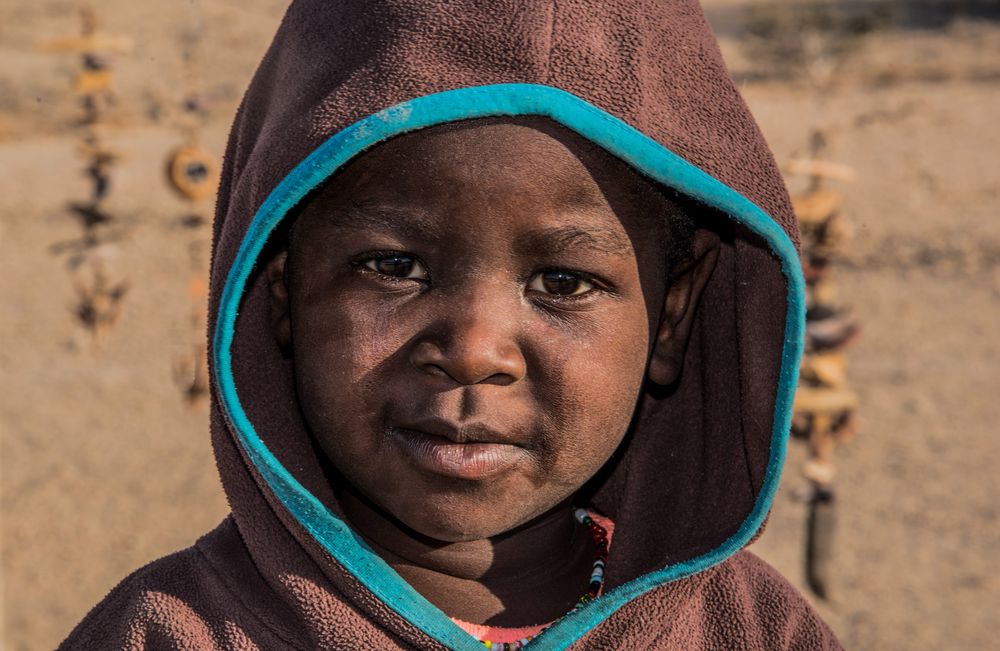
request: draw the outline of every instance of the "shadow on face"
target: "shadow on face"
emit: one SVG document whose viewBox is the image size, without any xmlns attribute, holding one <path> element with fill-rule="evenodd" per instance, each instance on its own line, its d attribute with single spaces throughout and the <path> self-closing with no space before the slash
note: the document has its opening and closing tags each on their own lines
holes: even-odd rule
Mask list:
<svg viewBox="0 0 1000 651">
<path fill-rule="evenodd" d="M 677 376 L 695 303 L 714 262 L 712 238 L 695 238 L 690 263 L 667 284 L 668 218 L 678 210 L 655 187 L 624 164 L 578 136 L 544 119 L 493 119 L 440 126 L 397 137 L 356 158 L 315 194 L 294 225 L 292 244 L 268 265 L 276 337 L 292 354 L 300 404 L 311 433 L 348 488 L 421 535 L 444 541 L 483 539 L 513 529 L 564 501 L 601 468 L 625 436 L 644 378 L 667 384 Z"/>
</svg>

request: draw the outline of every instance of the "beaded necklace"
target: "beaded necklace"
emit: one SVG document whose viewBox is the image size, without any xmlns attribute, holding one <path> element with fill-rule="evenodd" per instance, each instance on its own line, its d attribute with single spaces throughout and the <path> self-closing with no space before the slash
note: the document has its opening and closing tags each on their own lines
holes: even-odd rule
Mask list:
<svg viewBox="0 0 1000 651">
<path fill-rule="evenodd" d="M 592 519 L 585 509 L 575 509 L 574 514 L 577 521 L 589 529 L 595 548 L 595 558 L 588 588 L 585 594 L 579 598 L 577 602 L 570 611 L 555 621 L 546 626 L 542 631 L 550 627 L 570 613 L 574 612 L 595 599 L 600 593 L 604 583 L 604 572 L 608 554 L 608 537 L 607 530 Z M 513 642 L 493 642 L 489 640 L 480 640 L 485 648 L 498 651 L 515 651 L 523 648 L 536 636 L 528 636 Z"/>
</svg>

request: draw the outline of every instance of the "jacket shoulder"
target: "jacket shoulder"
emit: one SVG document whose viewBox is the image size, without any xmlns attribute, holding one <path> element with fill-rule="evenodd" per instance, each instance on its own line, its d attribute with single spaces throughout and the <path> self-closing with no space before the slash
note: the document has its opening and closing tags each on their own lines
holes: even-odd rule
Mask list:
<svg viewBox="0 0 1000 651">
<path fill-rule="evenodd" d="M 836 637 L 801 593 L 786 579 L 771 566 L 750 551 L 742 550 L 712 570 L 703 586 L 702 603 L 707 612 L 715 613 L 722 648 L 783 649 L 793 650 L 838 650 L 842 648 Z M 742 641 L 734 647 L 733 641 Z"/>
<path fill-rule="evenodd" d="M 275 639 L 260 626 L 247 621 L 253 618 L 208 561 L 200 548 L 204 543 L 204 537 L 198 544 L 156 560 L 127 576 L 98 603 L 58 647 L 59 651 L 110 649 L 151 650 L 156 649 L 231 650 L 248 651 L 266 648 L 287 648 L 280 640 Z M 217 535 L 218 530 L 205 537 Z"/>
</svg>

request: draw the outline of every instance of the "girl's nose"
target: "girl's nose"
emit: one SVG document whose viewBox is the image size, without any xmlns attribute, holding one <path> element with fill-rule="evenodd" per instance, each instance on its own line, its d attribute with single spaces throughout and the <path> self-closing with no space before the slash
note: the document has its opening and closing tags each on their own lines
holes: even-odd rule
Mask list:
<svg viewBox="0 0 1000 651">
<path fill-rule="evenodd" d="M 478 309 L 461 310 L 448 324 L 439 322 L 434 334 L 429 333 L 416 342 L 411 351 L 410 360 L 414 367 L 428 374 L 446 376 L 463 386 L 481 383 L 507 385 L 517 382 L 526 375 L 526 361 L 513 335 L 512 315 L 499 314 L 494 311 Z"/>
</svg>

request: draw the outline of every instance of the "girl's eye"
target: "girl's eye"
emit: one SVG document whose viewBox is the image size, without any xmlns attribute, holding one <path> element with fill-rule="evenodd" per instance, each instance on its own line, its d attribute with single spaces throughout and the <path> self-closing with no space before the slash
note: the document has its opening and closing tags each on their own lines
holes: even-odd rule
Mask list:
<svg viewBox="0 0 1000 651">
<path fill-rule="evenodd" d="M 370 258 L 364 262 L 364 266 L 368 269 L 393 278 L 427 280 L 427 274 L 422 264 L 412 256 L 396 253 Z"/>
<path fill-rule="evenodd" d="M 528 289 L 556 296 L 578 296 L 593 290 L 594 285 L 577 274 L 567 271 L 553 270 L 539 273 L 534 276 L 528 285 Z"/>
</svg>

